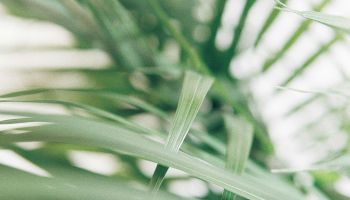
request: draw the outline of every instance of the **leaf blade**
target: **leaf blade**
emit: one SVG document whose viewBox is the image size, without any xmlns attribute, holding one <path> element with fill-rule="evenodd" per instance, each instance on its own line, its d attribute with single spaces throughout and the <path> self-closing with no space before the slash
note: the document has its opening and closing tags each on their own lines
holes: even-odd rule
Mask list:
<svg viewBox="0 0 350 200">
<path fill-rule="evenodd" d="M 303 11 L 292 9 L 288 7 L 279 0 L 275 0 L 281 10 L 297 14 L 307 19 L 309 19 L 323 24 L 336 29 L 341 30 L 349 34 L 350 32 L 350 19 L 340 16 L 327 14 L 315 11 Z"/>
<path fill-rule="evenodd" d="M 253 131 L 252 126 L 242 119 L 236 118 L 229 115 L 225 115 L 224 118 L 225 125 L 228 136 L 228 141 L 226 155 L 226 169 L 230 170 L 234 173 L 241 176 L 244 172 L 249 155 L 252 143 L 253 137 Z M 234 200 L 238 196 L 226 190 L 224 190 L 222 197 L 223 200 Z"/>
<path fill-rule="evenodd" d="M 32 132 L 12 135 L 10 134 L 0 134 L 0 143 L 9 143 L 21 141 L 45 141 L 69 143 L 90 145 L 110 149 L 114 151 L 159 163 L 163 165 L 175 168 L 183 171 L 194 176 L 218 185 L 239 195 L 252 200 L 279 200 L 282 195 L 287 200 L 303 199 L 302 195 L 295 191 L 292 193 L 287 193 L 263 184 L 253 177 L 249 176 L 238 176 L 221 169 L 201 160 L 180 152 L 176 153 L 164 149 L 161 144 L 150 139 L 143 137 L 132 131 L 127 129 L 106 123 L 93 121 L 71 116 L 47 115 L 40 115 L 29 113 L 24 113 L 1 111 L 3 114 L 33 117 L 37 120 L 45 122 L 52 122 L 52 124 L 33 128 L 30 128 Z"/>
<path fill-rule="evenodd" d="M 210 88 L 213 83 L 213 79 L 209 77 L 200 75 L 191 71 L 187 71 L 185 75 L 180 97 L 173 122 L 172 123 L 165 148 L 166 149 L 173 152 L 178 152 L 184 140 L 187 135 L 203 101 Z M 156 169 L 154 173 L 150 182 L 150 188 L 153 194 L 156 194 L 160 187 L 163 181 L 167 171 L 168 167 L 157 165 Z"/>
</svg>

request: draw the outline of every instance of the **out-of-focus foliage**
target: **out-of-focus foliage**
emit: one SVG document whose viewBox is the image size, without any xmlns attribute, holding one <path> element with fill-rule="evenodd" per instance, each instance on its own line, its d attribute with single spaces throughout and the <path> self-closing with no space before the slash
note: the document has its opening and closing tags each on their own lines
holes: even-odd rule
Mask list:
<svg viewBox="0 0 350 200">
<path fill-rule="evenodd" d="M 346 19 L 315 12 L 302 12 L 285 8 L 287 1 L 277 1 L 283 10 L 273 9 L 254 38 L 250 48 L 257 48 L 272 25 L 284 10 L 294 12 L 306 18 L 279 50 L 269 57 L 261 68 L 261 72 L 246 80 L 239 79 L 230 72 L 231 63 L 247 49 L 242 47 L 243 35 L 249 15 L 257 4 L 256 0 L 245 0 L 229 46 L 223 50 L 218 48 L 215 42 L 221 26 L 221 21 L 227 4 L 226 0 L 205 1 L 212 10 L 204 19 L 197 19 L 194 14 L 203 1 L 191 0 L 27 0 L 0 0 L 9 13 L 25 19 L 38 20 L 54 23 L 68 30 L 75 37 L 75 49 L 100 49 L 109 55 L 112 64 L 102 69 L 85 69 L 80 66 L 70 69 L 45 69 L 28 73 L 28 81 L 34 73 L 43 79 L 41 83 L 48 82 L 47 77 L 58 77 L 76 73 L 88 80 L 84 86 L 59 88 L 51 81 L 47 85 L 35 84 L 0 96 L 0 103 L 15 103 L 19 105 L 35 105 L 36 111 L 1 110 L 0 114 L 12 117 L 0 122 L 0 126 L 11 125 L 0 133 L 0 148 L 11 150 L 46 171 L 50 176 L 42 177 L 4 166 L 0 166 L 0 199 L 191 199 L 177 196 L 166 190 L 172 182 L 193 177 L 206 181 L 208 192 L 200 199 L 220 199 L 223 193 L 214 189 L 211 184 L 224 188 L 223 199 L 282 200 L 300 200 L 314 197 L 318 199 L 341 200 L 349 199 L 338 192 L 333 185 L 342 177 L 348 176 L 349 158 L 348 148 L 344 148 L 312 167 L 305 169 L 277 169 L 271 172 L 271 161 L 275 155 L 274 145 L 269 136 L 268 129 L 259 114 L 259 110 L 247 86 L 250 80 L 264 74 L 292 48 L 313 22 L 309 19 L 343 30 L 349 29 Z M 120 161 L 121 169 L 110 176 L 97 174 L 75 166 L 67 156 L 73 150 L 110 153 Z M 280 84 L 285 87 L 304 73 L 311 64 L 338 42 L 343 41 L 344 33 L 340 30 L 326 43 L 322 45 Z M 144 174 L 140 160 L 148 160 L 160 165 L 154 173 L 155 180 L 159 181 L 153 193 L 148 191 L 151 177 Z M 292 115 L 316 101 L 324 101 L 327 107 L 327 98 L 332 92 L 315 92 L 313 97 L 292 109 L 288 115 Z M 336 113 L 340 121 L 339 131 L 349 132 L 349 121 L 342 111 Z M 64 108 L 64 114 L 41 114 L 43 106 Z M 175 168 L 185 172 L 187 176 L 166 178 L 167 168 Z M 17 142 L 43 142 L 40 147 L 33 150 L 22 148 Z M 319 120 L 304 129 L 318 142 L 314 129 Z M 313 8 L 318 11 L 326 7 L 329 1 L 323 0 Z M 340 110 L 348 108 L 346 103 L 336 108 L 330 106 L 329 110 Z M 309 182 L 298 178 L 303 175 L 308 177 Z"/>
</svg>

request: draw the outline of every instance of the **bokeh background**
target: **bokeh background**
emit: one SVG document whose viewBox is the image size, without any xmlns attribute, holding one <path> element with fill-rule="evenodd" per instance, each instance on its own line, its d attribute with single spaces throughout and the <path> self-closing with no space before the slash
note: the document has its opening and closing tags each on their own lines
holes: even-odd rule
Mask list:
<svg viewBox="0 0 350 200">
<path fill-rule="evenodd" d="M 251 90 L 259 111 L 268 127 L 269 133 L 276 147 L 275 168 L 288 167 L 303 168 L 323 159 L 335 152 L 341 151 L 347 148 L 349 135 L 344 123 L 349 120 L 349 109 L 348 104 L 350 68 L 350 39 L 346 38 L 336 41 L 319 56 L 310 62 L 306 70 L 286 87 L 282 87 L 282 82 L 297 68 L 303 65 L 311 56 L 318 52 L 321 46 L 330 42 L 335 36 L 334 30 L 320 24 L 314 23 L 309 28 L 283 57 L 276 62 L 270 70 L 263 74 L 258 74 L 267 58 L 278 51 L 304 19 L 291 13 L 281 13 L 277 20 L 263 37 L 257 49 L 252 47 L 256 36 L 268 14 L 274 6 L 274 0 L 259 0 L 250 12 L 240 43 L 241 52 L 237 58 L 231 62 L 232 73 L 242 80 L 247 80 L 247 87 Z M 31 87 L 77 87 L 89 85 L 94 86 L 86 77 L 76 73 L 64 73 L 59 76 L 42 73 L 43 70 L 68 69 L 78 68 L 85 69 L 103 69 L 110 65 L 112 61 L 106 53 L 96 48 L 77 49 L 75 40 L 69 31 L 55 24 L 37 20 L 20 18 L 9 14 L 5 6 L 0 3 L 0 93 L 4 93 Z M 117 158 L 108 154 L 79 151 L 73 151 L 68 155 L 74 165 L 102 174 L 112 174 L 120 168 Z M 215 43 L 218 49 L 224 49 L 228 47 L 233 37 L 233 29 L 236 25 L 242 8 L 244 4 L 244 0 L 229 0 L 222 21 Z M 199 197 L 205 195 L 207 188 L 202 181 L 195 179 L 174 182 L 170 186 L 170 190 L 184 196 L 192 196 Z M 27 161 L 18 155 L 8 150 L 0 150 L 0 163 L 12 166 L 40 174 L 46 174 L 43 170 Z M 198 0 L 191 14 L 196 20 L 205 22 L 211 20 L 213 0 Z M 333 0 L 322 11 L 327 13 L 350 17 L 350 0 Z M 288 6 L 300 10 L 312 10 L 314 5 L 319 3 L 319 0 L 290 0 Z M 179 47 L 173 42 L 169 42 L 163 53 L 175 62 L 179 57 Z M 341 193 L 350 197 L 350 178 L 345 176 L 336 184 L 336 189 Z M 199 41 L 204 40 L 207 27 L 199 26 L 193 30 L 193 37 Z M 140 167 L 147 176 L 151 176 L 155 165 L 145 161 L 140 161 Z M 1 103 L 0 108 L 7 109 L 19 106 L 11 103 Z M 23 144 L 24 148 L 37 148 L 40 143 Z M 62 112 L 59 108 L 55 110 L 51 106 L 42 112 Z M 308 101 L 312 102 L 298 111 L 296 106 Z M 182 176 L 181 172 L 172 169 L 170 176 Z M 152 119 L 140 117 L 139 121 L 147 120 L 151 123 Z M 323 96 L 311 101 L 316 96 Z"/>
</svg>

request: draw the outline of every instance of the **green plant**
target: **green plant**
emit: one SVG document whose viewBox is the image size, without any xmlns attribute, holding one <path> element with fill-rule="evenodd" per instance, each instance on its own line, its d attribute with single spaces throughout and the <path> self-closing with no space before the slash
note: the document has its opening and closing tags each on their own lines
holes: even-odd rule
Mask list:
<svg viewBox="0 0 350 200">
<path fill-rule="evenodd" d="M 229 73 L 230 63 L 244 51 L 240 46 L 247 19 L 256 1 L 246 0 L 234 32 L 233 41 L 224 52 L 215 47 L 215 39 L 218 33 L 227 0 L 214 0 L 214 15 L 210 22 L 199 22 L 189 14 L 199 3 L 193 0 L 149 0 L 145 1 L 129 0 L 1 0 L 10 13 L 21 17 L 48 21 L 64 27 L 74 35 L 77 49 L 88 48 L 99 48 L 107 53 L 112 61 L 111 66 L 97 70 L 76 69 L 62 70 L 44 70 L 37 72 L 58 76 L 67 73 L 77 73 L 94 83 L 81 88 L 32 88 L 1 95 L 0 102 L 57 106 L 65 108 L 66 114 L 40 114 L 40 112 L 1 110 L 1 114 L 13 117 L 0 123 L 15 126 L 0 132 L 0 146 L 15 152 L 48 172 L 51 177 L 40 177 L 0 164 L 0 199 L 183 199 L 188 199 L 171 194 L 161 187 L 175 180 L 167 180 L 166 175 L 169 168 L 176 168 L 192 176 L 224 188 L 223 194 L 211 191 L 202 199 L 302 200 L 312 193 L 320 199 L 350 199 L 341 195 L 332 187 L 342 174 L 338 169 L 348 168 L 348 153 L 345 148 L 340 156 L 307 169 L 281 169 L 273 171 L 287 174 L 270 173 L 269 161 L 274 155 L 274 147 L 263 119 L 259 116 L 253 98 L 245 86 L 247 80 L 241 80 Z M 349 32 L 350 28 L 348 19 L 315 12 L 303 12 L 288 8 L 285 1 L 276 1 L 277 9 L 273 8 L 252 46 L 258 47 L 261 40 L 282 11 L 291 12 L 322 23 L 341 31 L 314 53 L 281 84 L 284 89 L 335 43 L 343 40 L 345 32 Z M 93 173 L 75 166 L 67 159 L 67 151 L 80 150 L 111 153 L 121 160 L 125 169 L 110 177 Z M 261 74 L 271 69 L 308 29 L 312 21 L 305 20 L 281 49 L 265 62 Z M 137 162 L 142 159 L 157 163 L 157 167 L 151 179 L 142 174 Z M 289 114 L 304 108 L 311 102 L 323 98 L 333 92 L 317 92 L 312 98 L 292 109 Z M 165 54 L 168 42 L 175 42 L 180 51 L 178 59 L 171 60 Z M 192 34 L 200 25 L 210 29 L 210 35 L 202 41 L 196 41 Z M 157 118 L 158 127 L 148 127 L 147 122 L 139 123 L 132 119 L 141 115 Z M 43 141 L 42 147 L 32 150 L 21 148 L 16 142 Z M 309 184 L 298 181 L 293 172 L 307 171 L 313 182 Z M 330 1 L 324 0 L 314 10 L 321 10 Z M 343 127 L 349 124 L 345 119 Z M 135 182 L 141 186 L 135 188 Z"/>
</svg>

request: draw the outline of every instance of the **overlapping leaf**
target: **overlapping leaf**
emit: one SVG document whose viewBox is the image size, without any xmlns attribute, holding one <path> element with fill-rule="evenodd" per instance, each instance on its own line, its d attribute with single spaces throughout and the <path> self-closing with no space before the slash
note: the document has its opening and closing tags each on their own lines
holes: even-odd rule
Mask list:
<svg viewBox="0 0 350 200">
<path fill-rule="evenodd" d="M 166 149 L 173 152 L 178 152 L 196 116 L 203 101 L 213 82 L 213 78 L 202 76 L 196 73 L 188 71 L 186 72 L 179 101 L 175 116 L 170 129 L 166 145 L 165 146 Z M 151 190 L 152 189 L 154 193 L 158 190 L 161 184 L 168 169 L 168 167 L 157 165 L 155 172 L 150 183 Z"/>
<path fill-rule="evenodd" d="M 316 21 L 331 27 L 344 31 L 347 33 L 350 33 L 350 19 L 340 16 L 332 15 L 319 12 L 311 11 L 301 11 L 289 8 L 284 3 L 279 0 L 276 0 L 277 4 L 279 5 L 282 10 L 290 12 L 295 13 L 305 18 Z"/>
<path fill-rule="evenodd" d="M 23 128 L 26 132 L 25 133 L 15 134 L 4 133 L 0 134 L 1 144 L 8 144 L 13 142 L 26 141 L 38 141 L 57 142 L 89 145 L 108 149 L 155 162 L 165 166 L 176 168 L 194 176 L 215 184 L 246 198 L 254 200 L 279 200 L 282 195 L 287 200 L 304 199 L 298 192 L 287 192 L 287 190 L 275 188 L 265 184 L 260 180 L 250 176 L 239 176 L 231 174 L 227 171 L 181 152 L 175 153 L 164 148 L 161 144 L 146 138 L 142 137 L 133 131 L 107 123 L 94 121 L 71 116 L 49 115 L 41 115 L 29 113 L 19 113 L 15 112 L 1 111 L 4 114 L 25 117 L 31 117 L 34 121 L 51 123 L 50 124 L 37 127 Z"/>
<path fill-rule="evenodd" d="M 229 115 L 225 115 L 225 124 L 228 135 L 228 141 L 226 153 L 227 160 L 226 163 L 226 169 L 233 171 L 235 174 L 239 175 L 243 174 L 249 155 L 252 143 L 253 135 L 253 130 L 250 124 L 243 120 L 235 118 Z M 223 200 L 234 200 L 238 197 L 236 195 L 226 190 L 223 193 Z"/>
<path fill-rule="evenodd" d="M 148 192 L 133 188 L 124 183 L 105 177 L 92 176 L 87 174 L 73 173 L 70 170 L 60 169 L 62 174 L 66 173 L 67 177 L 57 177 L 51 178 L 38 176 L 21 171 L 1 165 L 0 164 L 0 169 L 2 173 L 0 180 L 0 199 L 23 200 L 23 199 L 30 200 L 45 200 L 49 199 L 70 200 L 82 200 L 80 199 L 93 200 L 99 199 L 104 200 L 121 200 L 128 199 L 133 200 L 152 199 Z M 162 192 L 157 197 L 158 200 L 166 199 L 177 200 L 184 199 Z"/>
</svg>

